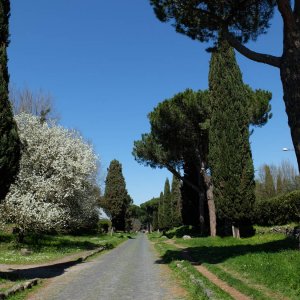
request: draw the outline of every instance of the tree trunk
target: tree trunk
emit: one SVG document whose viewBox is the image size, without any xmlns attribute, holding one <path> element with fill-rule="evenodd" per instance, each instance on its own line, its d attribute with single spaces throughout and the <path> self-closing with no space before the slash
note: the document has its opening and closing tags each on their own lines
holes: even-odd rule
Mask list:
<svg viewBox="0 0 300 300">
<path fill-rule="evenodd" d="M 206 188 L 206 193 L 208 204 L 209 215 L 210 231 L 210 235 L 211 237 L 215 237 L 216 235 L 216 228 L 217 224 L 216 217 L 216 211 L 214 199 L 213 194 L 213 184 L 211 178 L 206 172 L 204 163 L 202 163 L 202 168 L 201 168 L 204 179 L 205 184 Z"/>
<path fill-rule="evenodd" d="M 211 182 L 211 178 L 208 178 L 209 181 L 207 189 L 207 197 L 209 214 L 210 228 L 210 235 L 211 237 L 215 237 L 216 235 L 216 227 L 217 223 L 216 218 L 216 213 L 215 204 L 213 196 L 213 185 Z M 206 176 L 208 177 L 207 174 Z"/>
<path fill-rule="evenodd" d="M 24 231 L 25 230 L 20 229 L 19 233 L 18 231 L 17 239 L 17 243 L 23 243 L 24 241 L 25 236 Z"/>
<path fill-rule="evenodd" d="M 201 235 L 205 234 L 205 212 L 205 196 L 203 192 L 200 187 L 203 186 L 202 178 L 202 174 L 201 169 L 197 167 L 197 177 L 198 184 L 197 184 L 199 188 L 198 192 L 199 204 L 199 218 Z"/>
<path fill-rule="evenodd" d="M 232 234 L 234 238 L 238 238 L 239 240 L 240 236 L 240 232 L 239 227 L 234 226 L 233 224 L 232 226 Z"/>
<path fill-rule="evenodd" d="M 288 118 L 288 123 L 291 131 L 291 135 L 297 159 L 299 172 L 300 170 L 300 29 L 289 32 L 285 28 L 284 37 L 284 46 L 283 53 L 281 61 L 280 70 L 281 80 L 282 80 L 284 96 L 283 96 L 285 104 L 286 111 Z"/>
</svg>

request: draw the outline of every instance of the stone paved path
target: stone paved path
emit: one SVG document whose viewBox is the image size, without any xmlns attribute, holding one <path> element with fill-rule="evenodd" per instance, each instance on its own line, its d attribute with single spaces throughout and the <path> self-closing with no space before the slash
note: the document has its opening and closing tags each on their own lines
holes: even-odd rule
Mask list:
<svg viewBox="0 0 300 300">
<path fill-rule="evenodd" d="M 69 269 L 62 275 L 52 279 L 48 283 L 45 287 L 38 290 L 36 294 L 30 297 L 30 300 L 99 300 L 121 300 L 125 299 L 150 300 L 165 300 L 184 299 L 172 294 L 175 290 L 170 288 L 169 278 L 163 274 L 162 265 L 156 263 L 157 258 L 153 251 L 152 246 L 145 235 L 140 234 L 134 239 L 130 239 L 115 249 L 91 261 L 74 266 Z"/>
</svg>

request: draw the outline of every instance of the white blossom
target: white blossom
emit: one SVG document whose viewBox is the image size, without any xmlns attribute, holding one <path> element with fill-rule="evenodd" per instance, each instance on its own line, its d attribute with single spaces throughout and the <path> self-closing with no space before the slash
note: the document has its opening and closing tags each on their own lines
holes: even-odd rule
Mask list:
<svg viewBox="0 0 300 300">
<path fill-rule="evenodd" d="M 39 118 L 25 113 L 21 113 L 15 117 L 18 125 L 20 138 L 24 146 L 20 166 L 20 170 L 16 182 L 12 186 L 2 206 L 1 210 L 8 220 L 17 224 L 21 229 L 26 230 L 42 231 L 74 229 L 84 226 L 97 216 L 96 203 L 97 198 L 96 187 L 98 167 L 98 158 L 95 154 L 92 147 L 75 131 L 66 129 L 53 123 L 41 122 Z"/>
</svg>

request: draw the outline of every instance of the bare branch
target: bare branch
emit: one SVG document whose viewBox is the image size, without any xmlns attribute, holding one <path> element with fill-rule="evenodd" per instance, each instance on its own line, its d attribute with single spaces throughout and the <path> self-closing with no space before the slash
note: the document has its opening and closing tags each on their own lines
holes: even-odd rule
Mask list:
<svg viewBox="0 0 300 300">
<path fill-rule="evenodd" d="M 226 39 L 232 47 L 233 47 L 240 53 L 246 57 L 254 61 L 267 64 L 279 68 L 281 63 L 281 58 L 276 56 L 265 54 L 259 53 L 251 50 L 245 46 L 232 35 L 228 30 L 224 30 L 222 34 Z"/>
</svg>

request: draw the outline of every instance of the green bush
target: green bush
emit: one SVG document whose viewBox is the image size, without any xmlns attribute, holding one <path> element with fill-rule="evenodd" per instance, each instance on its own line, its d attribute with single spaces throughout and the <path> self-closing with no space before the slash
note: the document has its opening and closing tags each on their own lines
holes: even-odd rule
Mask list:
<svg viewBox="0 0 300 300">
<path fill-rule="evenodd" d="M 111 221 L 107 219 L 102 219 L 98 221 L 98 231 L 101 233 L 108 233 L 109 229 L 111 226 Z"/>
<path fill-rule="evenodd" d="M 255 212 L 254 222 L 258 225 L 272 225 L 270 226 L 287 224 L 293 222 L 299 222 L 300 218 L 300 189 L 292 192 L 285 194 L 272 198 L 264 200 L 256 201 L 254 210 Z"/>
</svg>

